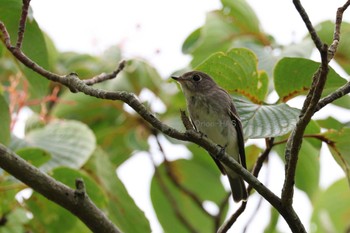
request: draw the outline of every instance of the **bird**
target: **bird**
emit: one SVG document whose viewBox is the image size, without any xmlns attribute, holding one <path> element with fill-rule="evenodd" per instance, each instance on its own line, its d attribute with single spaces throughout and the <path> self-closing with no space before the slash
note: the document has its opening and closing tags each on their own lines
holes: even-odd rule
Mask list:
<svg viewBox="0 0 350 233">
<path fill-rule="evenodd" d="M 186 100 L 190 119 L 195 129 L 218 145 L 222 147 L 225 151 L 245 168 L 246 166 L 243 131 L 241 122 L 233 101 L 231 96 L 226 91 L 216 84 L 214 80 L 206 73 L 199 71 L 189 71 L 180 76 L 170 76 L 179 83 Z M 212 156 L 215 162 L 219 168 L 223 175 L 227 175 L 231 189 L 233 198 L 235 202 L 246 201 L 248 196 L 243 179 L 235 172 L 227 166 Z"/>
</svg>

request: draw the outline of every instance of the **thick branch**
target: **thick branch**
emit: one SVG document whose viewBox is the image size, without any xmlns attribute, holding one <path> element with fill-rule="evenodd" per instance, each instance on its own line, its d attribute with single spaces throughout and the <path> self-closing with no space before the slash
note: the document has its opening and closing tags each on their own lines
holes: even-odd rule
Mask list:
<svg viewBox="0 0 350 233">
<path fill-rule="evenodd" d="M 10 174 L 50 200 L 54 202 L 68 210 L 83 222 L 94 232 L 120 232 L 116 226 L 110 221 L 102 211 L 97 208 L 84 191 L 84 186 L 81 180 L 77 180 L 77 190 L 74 190 L 52 178 L 35 167 L 31 165 L 14 153 L 1 144 L 0 145 L 0 167 L 1 167 Z"/>
</svg>

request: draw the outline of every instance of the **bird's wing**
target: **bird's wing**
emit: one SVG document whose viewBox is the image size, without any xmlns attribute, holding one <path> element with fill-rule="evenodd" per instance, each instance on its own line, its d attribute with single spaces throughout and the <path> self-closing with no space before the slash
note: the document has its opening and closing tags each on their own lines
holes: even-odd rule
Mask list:
<svg viewBox="0 0 350 233">
<path fill-rule="evenodd" d="M 241 164 L 245 169 L 246 167 L 246 158 L 245 154 L 244 143 L 243 130 L 241 122 L 237 114 L 237 112 L 233 104 L 232 102 L 229 113 L 231 120 L 235 127 L 237 134 L 237 138 L 239 150 L 240 159 Z"/>
</svg>

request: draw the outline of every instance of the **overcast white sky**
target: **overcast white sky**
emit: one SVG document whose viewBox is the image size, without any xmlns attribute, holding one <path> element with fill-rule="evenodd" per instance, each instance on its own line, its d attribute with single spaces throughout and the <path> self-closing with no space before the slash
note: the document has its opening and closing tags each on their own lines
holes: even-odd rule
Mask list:
<svg viewBox="0 0 350 233">
<path fill-rule="evenodd" d="M 220 0 L 179 0 L 175 1 L 157 0 L 98 0 L 32 0 L 33 13 L 41 28 L 47 32 L 61 51 L 74 51 L 98 55 L 112 45 L 120 45 L 127 57 L 141 57 L 151 62 L 164 77 L 168 77 L 172 72 L 187 65 L 190 59 L 181 53 L 181 46 L 186 37 L 195 29 L 204 23 L 206 11 L 207 12 L 221 7 Z M 280 43 L 287 44 L 291 42 L 300 40 L 306 33 L 305 27 L 294 7 L 291 0 L 248 0 L 260 19 L 264 30 L 274 36 Z M 149 185 L 149 180 L 152 174 L 152 170 L 147 156 L 140 154 L 131 160 L 118 171 L 128 190 L 151 221 L 153 232 L 162 232 L 154 219 L 154 214 L 151 210 L 151 203 L 144 198 L 144 193 L 148 193 Z M 337 7 L 345 3 L 345 0 L 305 0 L 301 2 L 309 14 L 312 22 L 316 23 L 329 19 L 334 19 Z M 327 165 L 328 174 L 333 177 L 320 177 L 325 187 L 344 174 L 328 155 L 321 156 L 322 163 Z M 307 209 L 308 204 L 303 193 L 297 192 L 296 195 L 299 201 L 296 205 L 297 212 L 301 214 L 302 220 L 308 228 L 310 213 Z M 271 160 L 269 166 L 274 167 L 272 177 L 276 177 L 270 186 L 279 195 L 282 181 L 277 179 L 275 174 L 284 174 L 283 166 L 279 160 Z M 245 213 L 231 232 L 240 232 L 250 214 Z M 267 219 L 258 219 L 248 232 L 261 232 L 256 228 L 263 229 Z M 129 171 L 136 171 L 132 167 L 138 166 L 142 164 L 143 174 L 133 174 Z M 269 213 L 266 203 L 258 218 L 265 215 L 268 219 Z M 166 147 L 169 155 L 178 148 L 167 143 Z M 250 199 L 249 206 L 254 207 L 258 199 L 255 197 Z M 282 220 L 280 225 L 284 232 L 288 232 L 288 228 Z M 344 18 L 349 20 L 350 12 L 346 12 Z M 264 170 L 260 177 L 264 177 Z"/>
</svg>

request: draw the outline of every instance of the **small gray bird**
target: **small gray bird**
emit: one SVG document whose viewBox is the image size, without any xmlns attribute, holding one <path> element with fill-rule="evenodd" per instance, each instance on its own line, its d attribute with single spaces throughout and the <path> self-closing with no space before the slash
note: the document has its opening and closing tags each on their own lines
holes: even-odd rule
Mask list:
<svg viewBox="0 0 350 233">
<path fill-rule="evenodd" d="M 197 130 L 205 135 L 215 143 L 225 148 L 226 152 L 231 156 L 245 168 L 246 167 L 243 132 L 241 123 L 235 107 L 231 97 L 228 93 L 217 85 L 210 76 L 202 72 L 196 71 L 192 71 L 186 73 L 179 77 L 172 76 L 172 78 L 180 83 L 187 102 L 187 105 L 191 120 L 196 129 Z M 237 202 L 247 199 L 247 193 L 243 179 L 232 170 L 219 161 L 214 159 L 219 168 L 223 174 L 227 174 L 231 188 L 234 201 Z"/>
</svg>

